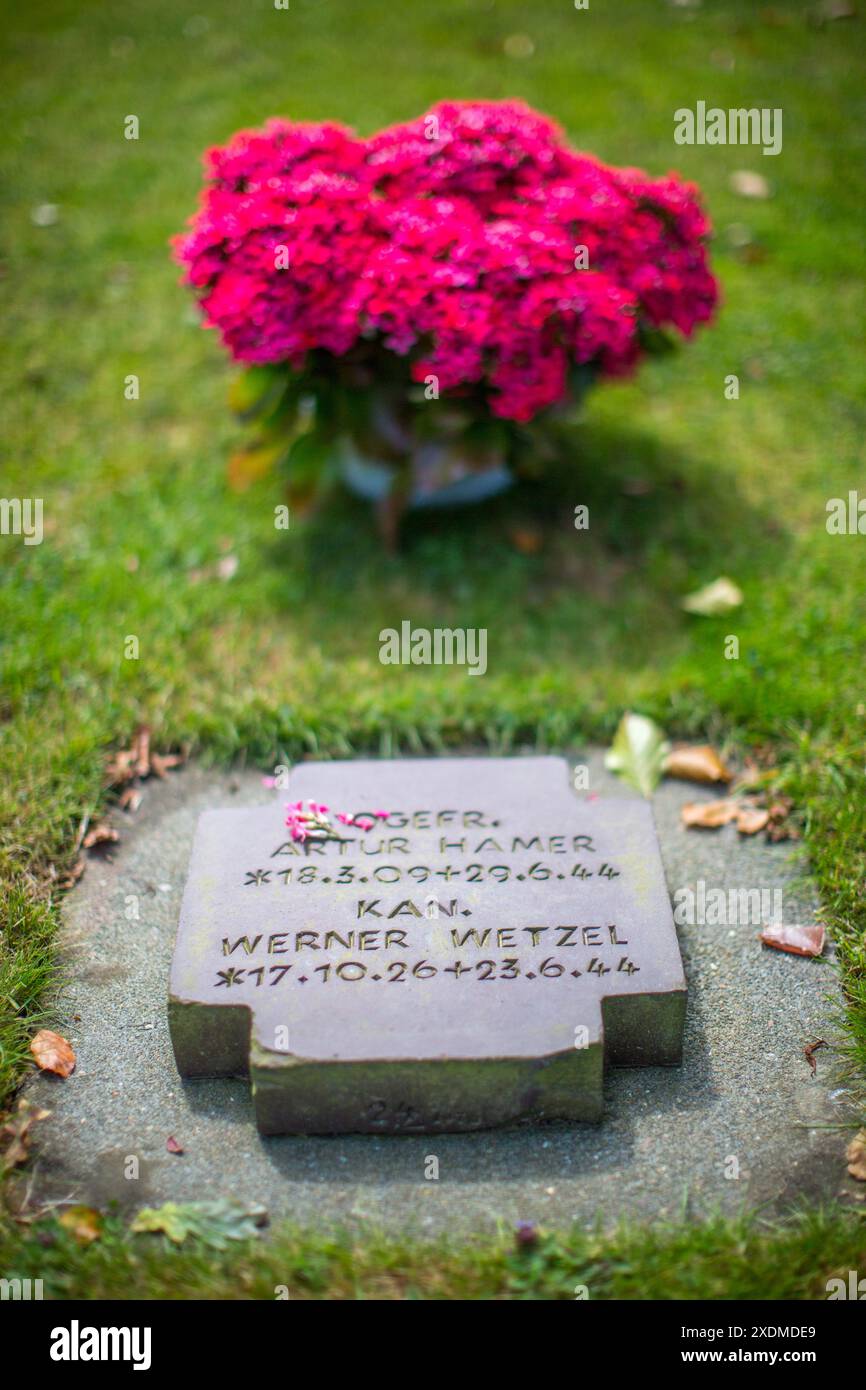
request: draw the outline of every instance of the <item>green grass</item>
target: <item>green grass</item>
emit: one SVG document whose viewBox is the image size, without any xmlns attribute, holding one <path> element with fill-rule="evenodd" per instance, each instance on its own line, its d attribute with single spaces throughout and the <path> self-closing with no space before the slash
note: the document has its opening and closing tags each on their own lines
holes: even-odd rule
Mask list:
<svg viewBox="0 0 866 1390">
<path fill-rule="evenodd" d="M 0 536 L 0 912 L 0 1105 L 18 1082 L 31 1028 L 45 1005 L 58 891 L 82 817 L 100 809 L 103 753 L 145 719 L 162 747 L 188 742 L 201 757 L 273 765 L 307 753 L 324 756 L 467 745 L 561 747 L 608 735 L 627 706 L 652 714 L 673 734 L 774 747 L 782 785 L 795 798 L 844 977 L 851 1072 L 866 1078 L 866 798 L 863 793 L 866 716 L 862 686 L 866 538 L 826 535 L 826 502 L 864 484 L 862 169 L 866 126 L 862 19 L 814 27 L 811 1 L 763 9 L 745 0 L 682 9 L 652 0 L 575 11 L 566 4 L 296 0 L 287 13 L 267 3 L 58 2 L 47 8 L 2 7 L 4 332 L 0 345 L 1 493 L 44 498 L 46 537 L 41 547 Z M 225 459 L 241 436 L 224 405 L 229 370 L 214 336 L 202 333 L 166 247 L 196 203 L 201 148 L 271 114 L 343 120 L 365 133 L 449 96 L 522 97 L 558 118 L 574 142 L 613 162 L 681 172 L 701 184 L 719 234 L 713 256 L 726 301 L 717 323 L 674 357 L 650 362 L 634 381 L 595 392 L 568 455 L 547 477 L 471 514 L 410 521 L 399 556 L 383 556 L 365 507 L 344 499 L 306 530 L 274 531 L 277 484 L 265 480 L 239 498 L 225 487 Z M 489 674 L 476 681 L 449 670 L 381 667 L 377 633 L 407 617 L 418 625 L 487 627 Z M 701 99 L 723 107 L 771 104 L 784 110 L 784 152 L 672 145 L 673 111 Z M 746 603 L 733 617 L 700 621 L 679 610 L 679 597 L 724 572 L 741 584 Z M 769 178 L 772 197 L 749 202 L 730 191 L 729 174 L 745 166 Z M 240 562 L 229 583 L 195 576 L 228 551 Z M 538 554 L 519 553 L 509 533 L 530 523 L 544 536 Z M 515 32 L 533 37 L 531 58 L 507 58 L 502 40 Z M 56 203 L 57 223 L 36 227 L 31 209 Z M 752 252 L 736 251 L 728 228 L 747 226 Z M 573 530 L 575 504 L 590 505 L 590 531 Z M 124 400 L 126 374 L 140 375 L 141 400 Z M 139 115 L 141 140 L 122 139 L 126 115 Z M 740 637 L 740 660 L 723 659 L 726 634 Z M 723 398 L 728 373 L 740 376 L 740 400 Z M 139 638 L 140 659 L 124 660 L 126 636 Z"/>
<path fill-rule="evenodd" d="M 662 1299 L 810 1300 L 827 1298 L 827 1280 L 861 1267 L 866 1256 L 866 1223 L 853 1213 L 819 1209 L 795 1213 L 784 1225 L 764 1225 L 753 1218 L 713 1219 L 700 1226 L 669 1223 L 654 1227 L 625 1224 L 610 1232 L 539 1233 L 533 1247 L 518 1248 L 513 1237 L 483 1238 L 467 1247 L 442 1238 L 435 1243 L 385 1237 L 380 1234 L 321 1236 L 281 1225 L 267 1241 L 242 1241 L 230 1253 L 218 1253 L 193 1240 L 175 1248 L 162 1235 L 130 1237 L 117 1217 L 107 1218 L 100 1240 L 84 1247 L 52 1218 L 41 1223 L 35 1235 L 0 1226 L 0 1265 L 6 1278 L 42 1279 L 45 1298 L 115 1299 L 122 1288 L 131 1297 L 157 1299 L 276 1299 L 377 1299 L 539 1299 L 543 1300 Z"/>
</svg>

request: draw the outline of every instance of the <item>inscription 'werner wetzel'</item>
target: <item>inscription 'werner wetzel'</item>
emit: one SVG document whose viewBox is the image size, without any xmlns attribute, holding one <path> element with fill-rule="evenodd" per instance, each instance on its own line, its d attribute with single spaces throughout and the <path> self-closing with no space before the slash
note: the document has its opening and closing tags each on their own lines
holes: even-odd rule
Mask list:
<svg viewBox="0 0 866 1390">
<path fill-rule="evenodd" d="M 669 1063 L 679 1061 L 686 988 L 649 806 L 623 799 L 582 801 L 570 790 L 567 765 L 554 757 L 303 764 L 292 773 L 290 793 L 296 805 L 390 806 L 390 811 L 342 813 L 340 826 L 323 817 L 315 839 L 285 838 L 283 794 L 264 807 L 206 812 L 198 823 L 172 970 L 169 1016 L 177 1064 L 184 1076 L 251 1075 L 258 1123 L 264 1132 L 462 1129 L 502 1123 L 521 1114 L 595 1120 L 601 1115 L 603 1063 Z"/>
</svg>

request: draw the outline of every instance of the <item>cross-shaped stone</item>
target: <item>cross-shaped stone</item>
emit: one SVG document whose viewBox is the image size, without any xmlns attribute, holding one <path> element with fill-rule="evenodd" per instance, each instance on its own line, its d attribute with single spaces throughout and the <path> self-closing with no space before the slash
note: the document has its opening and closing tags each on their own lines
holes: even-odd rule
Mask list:
<svg viewBox="0 0 866 1390">
<path fill-rule="evenodd" d="M 680 1061 L 686 987 L 650 806 L 632 799 L 581 799 L 570 789 L 568 765 L 559 758 L 379 760 L 301 765 L 292 772 L 290 790 L 262 808 L 208 811 L 199 820 L 181 914 L 170 985 L 169 1018 L 178 1070 L 185 1076 L 251 1075 L 258 1126 L 264 1133 L 462 1130 L 500 1124 L 523 1115 L 593 1121 L 601 1117 L 603 1065 L 671 1064 Z M 324 803 L 333 817 L 334 838 L 296 841 L 285 827 L 285 800 Z M 335 821 L 339 810 L 366 828 Z"/>
</svg>

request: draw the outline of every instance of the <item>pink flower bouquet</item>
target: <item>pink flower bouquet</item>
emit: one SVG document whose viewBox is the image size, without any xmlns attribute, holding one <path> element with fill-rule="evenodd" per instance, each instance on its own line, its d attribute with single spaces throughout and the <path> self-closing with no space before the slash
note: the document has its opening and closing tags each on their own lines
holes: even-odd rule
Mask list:
<svg viewBox="0 0 866 1390">
<path fill-rule="evenodd" d="M 311 500 L 341 476 L 376 498 L 394 516 L 404 505 L 456 499 L 469 483 L 477 496 L 496 488 L 532 446 L 539 425 L 572 408 L 592 381 L 631 372 L 644 353 L 710 318 L 718 295 L 705 250 L 709 227 L 695 188 L 670 175 L 655 180 L 638 170 L 613 168 L 570 148 L 554 123 L 519 102 L 445 102 L 420 118 L 361 140 L 342 126 L 272 120 L 260 131 L 243 131 L 206 155 L 207 185 L 190 230 L 174 243 L 188 283 L 198 292 L 206 326 L 217 328 L 234 359 L 248 368 L 233 387 L 233 405 L 259 430 L 257 442 L 233 461 L 239 482 L 271 463 L 284 467 L 295 503 Z"/>
</svg>

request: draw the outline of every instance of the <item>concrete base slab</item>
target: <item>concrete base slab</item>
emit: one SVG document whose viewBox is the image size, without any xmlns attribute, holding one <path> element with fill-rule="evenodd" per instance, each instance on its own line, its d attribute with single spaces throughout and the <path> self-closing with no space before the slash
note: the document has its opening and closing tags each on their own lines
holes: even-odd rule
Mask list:
<svg viewBox="0 0 866 1390">
<path fill-rule="evenodd" d="M 40 1129 L 36 1195 L 104 1205 L 114 1199 L 125 1209 L 226 1195 L 264 1205 L 271 1215 L 322 1228 L 359 1220 L 390 1229 L 471 1234 L 524 1219 L 555 1227 L 632 1217 L 654 1218 L 760 1206 L 770 1209 L 799 1195 L 832 1196 L 845 1189 L 844 1133 L 835 1127 L 849 1119 L 844 1085 L 835 1079 L 831 1050 L 818 1051 L 814 1077 L 802 1053 L 807 1042 L 834 1038 L 829 1018 L 838 992 L 830 958 L 814 961 L 767 950 L 758 942 L 759 923 L 698 921 L 678 927 L 690 993 L 682 1067 L 609 1071 L 604 1084 L 605 1116 L 597 1126 L 555 1122 L 460 1134 L 265 1137 L 257 1133 L 248 1080 L 181 1080 L 175 1067 L 166 1016 L 169 969 L 193 830 L 202 809 L 271 800 L 259 773 L 227 774 L 190 769 L 148 789 L 135 817 L 116 817 L 122 838 L 110 861 L 93 860 L 66 904 L 64 937 L 67 977 L 56 1026 L 73 1042 L 79 1062 L 70 1079 L 33 1078 L 28 1093 L 53 1112 Z M 713 832 L 685 831 L 678 820 L 682 803 L 716 793 L 673 781 L 661 786 L 653 803 L 669 892 L 691 888 L 697 913 L 712 889 L 781 892 L 784 921 L 812 921 L 815 902 L 787 846 L 739 837 L 732 826 Z M 594 793 L 629 797 L 630 790 L 605 773 L 600 752 L 587 761 Z M 166 1152 L 169 1135 L 185 1148 L 180 1158 Z"/>
</svg>

